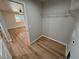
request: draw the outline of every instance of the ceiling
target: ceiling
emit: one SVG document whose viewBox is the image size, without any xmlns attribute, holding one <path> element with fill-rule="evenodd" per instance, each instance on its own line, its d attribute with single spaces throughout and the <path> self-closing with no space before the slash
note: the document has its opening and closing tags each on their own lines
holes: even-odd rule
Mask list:
<svg viewBox="0 0 79 59">
<path fill-rule="evenodd" d="M 40 0 L 41 2 L 45 2 L 49 0 Z"/>
<path fill-rule="evenodd" d="M 16 12 L 17 13 L 21 10 L 23 13 L 23 4 L 17 3 L 13 1 L 15 0 L 10 1 L 6 0 L 0 0 L 0 11 L 9 12 Z"/>
</svg>

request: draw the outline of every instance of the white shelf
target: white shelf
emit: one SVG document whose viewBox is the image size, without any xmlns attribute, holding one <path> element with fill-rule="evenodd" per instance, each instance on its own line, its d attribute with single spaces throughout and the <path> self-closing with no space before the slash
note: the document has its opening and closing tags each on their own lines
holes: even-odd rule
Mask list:
<svg viewBox="0 0 79 59">
<path fill-rule="evenodd" d="M 72 0 L 71 5 L 71 6 L 70 10 L 79 9 L 79 0 Z"/>
<path fill-rule="evenodd" d="M 69 13 L 75 15 L 79 15 L 79 0 L 72 0 L 70 10 L 69 8 Z"/>
</svg>

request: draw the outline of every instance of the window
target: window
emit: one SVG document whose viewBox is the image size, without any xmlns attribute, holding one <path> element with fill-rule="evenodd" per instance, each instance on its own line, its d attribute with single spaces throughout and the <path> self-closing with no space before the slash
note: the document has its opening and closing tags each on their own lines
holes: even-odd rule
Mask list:
<svg viewBox="0 0 79 59">
<path fill-rule="evenodd" d="M 24 19 L 24 15 L 20 15 L 18 14 L 16 15 L 15 16 L 16 22 L 22 22 Z"/>
</svg>

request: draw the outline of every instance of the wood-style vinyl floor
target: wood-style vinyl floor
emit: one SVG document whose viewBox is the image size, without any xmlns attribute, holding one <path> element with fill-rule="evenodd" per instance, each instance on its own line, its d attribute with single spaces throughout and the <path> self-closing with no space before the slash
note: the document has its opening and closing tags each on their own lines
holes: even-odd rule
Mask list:
<svg viewBox="0 0 79 59">
<path fill-rule="evenodd" d="M 22 33 L 24 33 L 24 29 L 22 32 L 22 29 L 21 28 L 18 30 L 21 30 L 20 32 L 19 31 L 15 29 L 10 31 L 11 37 L 12 35 L 13 42 L 9 42 L 7 45 L 8 48 L 11 54 L 13 59 L 65 59 L 65 46 L 56 42 L 44 37 L 42 37 L 30 46 L 28 46 L 26 41 L 28 40 L 25 40 L 24 35 L 25 37 L 25 34 L 21 34 Z M 21 33 L 19 34 L 17 33 L 19 33 Z"/>
</svg>

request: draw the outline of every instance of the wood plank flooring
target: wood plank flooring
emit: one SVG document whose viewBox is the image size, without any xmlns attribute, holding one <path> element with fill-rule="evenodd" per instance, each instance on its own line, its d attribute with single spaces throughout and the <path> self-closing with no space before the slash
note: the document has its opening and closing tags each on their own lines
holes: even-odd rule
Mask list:
<svg viewBox="0 0 79 59">
<path fill-rule="evenodd" d="M 26 27 L 17 27 L 19 28 L 9 29 L 9 32 L 11 36 L 13 42 L 16 42 L 16 40 L 21 40 L 21 43 L 23 43 L 27 45 L 28 45 L 28 40 L 27 33 L 25 32 L 27 32 L 25 28 Z"/>
<path fill-rule="evenodd" d="M 21 31 L 23 30 L 21 29 L 17 30 L 11 30 L 10 33 L 12 37 L 13 41 L 14 42 L 11 42 L 7 43 L 7 46 L 11 54 L 13 59 L 65 59 L 65 46 L 56 42 L 44 37 L 42 37 L 30 46 L 28 46 L 26 40 L 24 39 L 24 35 L 26 34 L 20 35 L 16 34 L 20 32 L 21 33 L 25 32 L 23 31 L 25 30 Z"/>
</svg>

